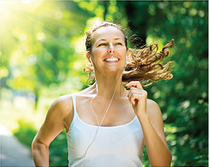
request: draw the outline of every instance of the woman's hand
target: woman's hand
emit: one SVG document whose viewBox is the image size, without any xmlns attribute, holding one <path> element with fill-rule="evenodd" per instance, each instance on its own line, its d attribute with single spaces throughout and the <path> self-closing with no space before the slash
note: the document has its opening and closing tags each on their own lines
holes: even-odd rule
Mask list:
<svg viewBox="0 0 210 167">
<path fill-rule="evenodd" d="M 136 115 L 138 116 L 142 115 L 147 114 L 147 91 L 144 90 L 140 82 L 138 81 L 132 81 L 130 82 L 126 85 L 126 86 L 130 88 L 130 90 L 128 94 L 128 96 L 130 103 L 131 103 Z"/>
<path fill-rule="evenodd" d="M 152 166 L 170 166 L 171 161 L 172 157 L 170 152 L 168 148 L 164 132 L 163 125 L 162 115 L 159 107 L 157 103 L 151 100 L 147 100 L 147 92 L 143 89 L 141 84 L 137 81 L 132 81 L 125 86 L 130 87 L 130 92 L 129 90 L 128 96 L 129 100 L 132 105 L 136 115 L 138 116 L 143 131 L 144 137 L 145 142 L 149 159 Z"/>
</svg>

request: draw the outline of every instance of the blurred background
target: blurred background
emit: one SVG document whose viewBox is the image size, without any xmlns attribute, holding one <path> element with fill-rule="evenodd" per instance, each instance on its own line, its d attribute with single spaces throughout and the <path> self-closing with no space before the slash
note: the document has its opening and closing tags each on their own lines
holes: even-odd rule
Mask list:
<svg viewBox="0 0 210 167">
<path fill-rule="evenodd" d="M 173 156 L 172 166 L 208 166 L 208 1 L 201 0 L 197 1 L 123 1 L 119 0 L 99 1 L 92 0 L 88 1 L 72 0 L 59 1 L 35 0 L 14 0 L 12 1 L 0 0 L 0 33 L 1 39 L 0 54 L 1 62 L 0 66 L 1 100 L 0 108 L 1 112 L 0 123 L 6 127 L 24 144 L 30 148 L 31 143 L 37 131 L 43 122 L 48 109 L 51 103 L 58 97 L 62 95 L 77 92 L 87 87 L 86 82 L 87 76 L 84 72 L 83 67 L 89 63 L 85 57 L 85 33 L 91 26 L 104 20 L 113 21 L 125 27 L 128 37 L 134 33 L 142 38 L 143 42 L 149 44 L 158 41 L 160 50 L 168 42 L 174 38 L 174 45 L 170 59 L 175 62 L 172 73 L 174 77 L 168 81 L 160 81 L 150 86 L 145 88 L 148 92 L 148 97 L 154 100 L 159 104 L 162 111 L 164 123 L 164 128 L 168 144 Z M 50 145 L 50 166 L 67 166 L 67 150 L 66 135 L 63 131 Z M 145 149 L 144 162 L 144 166 L 150 166 Z"/>
</svg>

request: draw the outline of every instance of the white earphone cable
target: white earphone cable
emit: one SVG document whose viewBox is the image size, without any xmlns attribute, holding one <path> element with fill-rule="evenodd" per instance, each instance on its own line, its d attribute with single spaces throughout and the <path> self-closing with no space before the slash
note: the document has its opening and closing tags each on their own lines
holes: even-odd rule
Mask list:
<svg viewBox="0 0 210 167">
<path fill-rule="evenodd" d="M 97 121 L 98 126 L 97 127 L 95 135 L 92 141 L 88 147 L 87 148 L 81 160 L 84 159 L 81 165 L 82 166 L 85 161 L 86 156 L 89 149 L 94 142 L 97 136 L 99 129 L 101 126 L 104 120 L 111 105 L 115 95 L 116 91 L 122 75 L 124 73 L 122 73 L 118 80 L 117 84 L 114 91 L 109 104 L 107 109 L 106 110 L 106 111 L 99 125 L 99 121 L 98 118 L 95 112 L 92 107 L 92 103 L 93 99 L 97 96 L 92 97 L 91 101 L 90 102 L 90 107 L 95 116 L 95 117 Z M 96 88 L 98 94 L 98 89 L 97 82 L 96 80 Z M 127 55 L 126 57 L 126 61 L 125 66 L 127 65 Z M 91 58 L 88 59 L 91 61 L 92 65 L 93 64 Z M 124 72 L 124 69 L 123 70 Z"/>
</svg>

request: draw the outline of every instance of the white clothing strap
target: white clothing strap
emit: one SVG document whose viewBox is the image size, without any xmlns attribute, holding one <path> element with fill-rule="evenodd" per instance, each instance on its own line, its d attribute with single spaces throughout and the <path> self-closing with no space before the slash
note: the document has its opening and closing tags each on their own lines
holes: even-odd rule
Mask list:
<svg viewBox="0 0 210 167">
<path fill-rule="evenodd" d="M 72 99 L 74 111 L 74 115 L 76 115 L 76 98 L 75 94 L 72 94 Z"/>
</svg>

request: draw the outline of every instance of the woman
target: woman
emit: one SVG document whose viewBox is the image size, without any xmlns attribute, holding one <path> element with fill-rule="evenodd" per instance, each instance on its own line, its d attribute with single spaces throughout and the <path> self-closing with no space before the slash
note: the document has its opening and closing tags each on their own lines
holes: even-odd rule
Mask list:
<svg viewBox="0 0 210 167">
<path fill-rule="evenodd" d="M 164 67 L 160 63 L 164 57 L 168 56 L 169 52 L 167 49 L 173 47 L 173 41 L 165 46 L 161 52 L 157 54 L 157 44 L 153 44 L 148 48 L 143 48 L 139 50 L 131 51 L 130 56 L 127 46 L 127 39 L 121 27 L 115 24 L 107 22 L 104 22 L 93 27 L 87 32 L 86 45 L 87 52 L 86 56 L 93 67 L 87 67 L 89 72 L 94 71 L 94 84 L 81 92 L 71 95 L 66 95 L 58 98 L 50 107 L 45 120 L 42 126 L 34 139 L 32 146 L 33 157 L 36 166 L 49 166 L 49 146 L 53 139 L 65 128 L 67 133 L 69 166 L 105 166 L 109 167 L 114 166 L 120 167 L 121 166 L 141 166 L 144 143 L 146 146 L 150 162 L 152 166 L 170 166 L 172 157 L 167 145 L 166 139 L 164 134 L 162 117 L 160 108 L 153 100 L 147 99 L 147 94 L 138 80 L 154 81 L 162 79 L 169 79 L 172 77 L 170 73 L 170 61 Z M 124 88 L 122 81 L 129 82 L 126 86 L 131 89 L 129 91 Z"/>
</svg>

